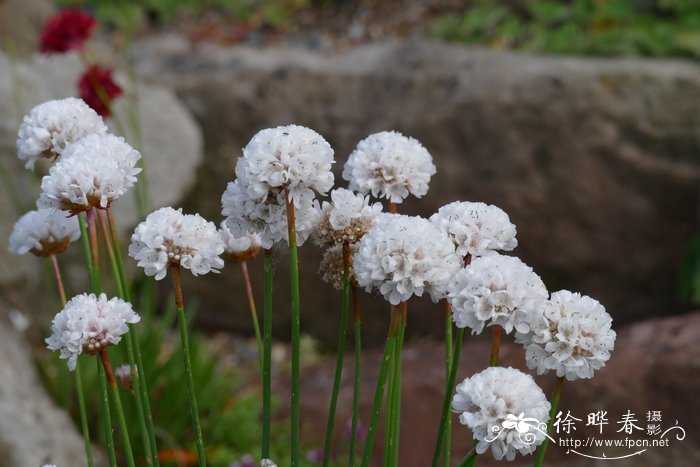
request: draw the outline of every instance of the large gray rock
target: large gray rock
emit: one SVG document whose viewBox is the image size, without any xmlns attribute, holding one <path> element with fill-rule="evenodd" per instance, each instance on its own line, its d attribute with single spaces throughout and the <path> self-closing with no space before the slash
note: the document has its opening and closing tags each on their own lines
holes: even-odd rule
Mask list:
<svg viewBox="0 0 700 467">
<path fill-rule="evenodd" d="M 479 200 L 496 204 L 506 210 L 518 227 L 520 247 L 515 251 L 541 274 L 551 290 L 565 288 L 585 292 L 601 300 L 617 320 L 627 321 L 676 310 L 676 274 L 685 246 L 695 230 L 700 164 L 700 65 L 680 61 L 561 58 L 486 51 L 432 42 L 386 43 L 366 46 L 330 56 L 295 49 L 203 46 L 195 51 L 175 36 L 140 44 L 139 67 L 143 73 L 172 85 L 202 125 L 206 143 L 206 158 L 197 183 L 186 204 L 215 220 L 220 216 L 218 200 L 228 181 L 234 178 L 233 167 L 241 149 L 257 130 L 274 125 L 294 123 L 310 126 L 325 136 L 336 150 L 337 173 L 358 141 L 373 131 L 395 129 L 420 139 L 434 156 L 438 170 L 425 199 L 408 201 L 401 212 L 427 215 L 452 200 Z M 301 286 L 306 288 L 304 325 L 312 332 L 334 339 L 335 330 L 328 330 L 327 310 L 336 321 L 337 301 L 320 292 L 311 277 L 305 277 Z M 214 305 L 230 304 L 231 287 L 222 282 L 199 281 Z M 414 312 L 409 327 L 422 332 L 439 329 L 438 314 Z M 367 311 L 369 329 L 383 334 L 387 313 Z M 233 323 L 232 317 L 218 313 L 217 323 Z M 316 266 L 309 265 L 307 274 L 314 275 Z M 236 324 L 245 323 L 243 310 Z M 236 303 L 245 311 L 243 298 Z"/>
</svg>

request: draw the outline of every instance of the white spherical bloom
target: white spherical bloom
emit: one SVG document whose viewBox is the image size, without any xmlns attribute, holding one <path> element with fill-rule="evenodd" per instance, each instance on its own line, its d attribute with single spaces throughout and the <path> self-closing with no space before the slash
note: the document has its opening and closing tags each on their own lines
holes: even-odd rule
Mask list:
<svg viewBox="0 0 700 467">
<path fill-rule="evenodd" d="M 224 252 L 224 244 L 214 223 L 207 221 L 198 214 L 183 214 L 181 209 L 176 210 L 171 207 L 163 207 L 149 214 L 144 221 L 139 224 L 132 235 L 128 254 L 138 262 L 138 266 L 144 268 L 145 274 L 159 280 L 163 279 L 166 275 L 168 267 L 177 265 L 190 270 L 195 276 L 217 271 L 225 265 L 220 255 Z"/>
<path fill-rule="evenodd" d="M 505 458 L 510 461 L 514 460 L 516 453 L 524 455 L 533 453 L 538 445 L 544 440 L 550 407 L 547 398 L 531 376 L 513 368 L 491 367 L 466 379 L 456 387 L 456 392 L 452 400 L 452 411 L 459 413 L 459 422 L 471 429 L 477 442 L 476 452 L 481 455 L 490 447 L 494 458 L 498 460 Z"/>
<path fill-rule="evenodd" d="M 286 205 L 274 197 L 269 197 L 264 201 L 250 197 L 249 193 L 241 188 L 239 180 L 230 183 L 222 196 L 222 213 L 226 218 L 226 225 L 235 236 L 241 236 L 253 233 L 258 234 L 263 249 L 270 249 L 276 244 L 282 241 L 288 242 L 288 231 Z M 295 208 L 295 223 L 297 235 L 297 243 L 300 247 L 306 241 L 318 222 L 320 208 L 316 199 L 303 198 Z"/>
<path fill-rule="evenodd" d="M 498 207 L 479 202 L 453 202 L 442 207 L 430 217 L 430 221 L 446 232 L 454 242 L 457 248 L 457 254 L 463 257 L 469 254 L 474 258 L 491 254 L 498 250 L 512 251 L 517 245 L 515 225 L 511 223 L 507 214 Z"/>
<path fill-rule="evenodd" d="M 349 190 L 342 188 L 331 191 L 331 202 L 323 202 L 320 219 L 315 234 L 318 242 L 323 245 L 329 245 L 341 244 L 345 242 L 356 243 L 367 233 L 372 226 L 375 218 L 382 210 L 381 202 L 370 204 L 369 197 L 356 194 Z"/>
<path fill-rule="evenodd" d="M 436 172 L 436 168 L 428 151 L 414 138 L 406 137 L 396 131 L 386 131 L 370 135 L 360 142 L 345 164 L 342 176 L 348 181 L 350 189 L 365 194 L 371 193 L 374 198 L 385 198 L 394 203 L 400 203 L 410 194 L 419 198 L 427 193 L 430 179 Z"/>
<path fill-rule="evenodd" d="M 262 248 L 260 237 L 254 233 L 247 233 L 241 236 L 237 236 L 232 233 L 224 220 L 220 225 L 219 232 L 225 248 L 224 255 L 225 259 L 234 262 L 239 262 L 249 260 L 255 258 L 259 253 Z"/>
<path fill-rule="evenodd" d="M 385 299 L 394 305 L 407 300 L 413 295 L 421 296 L 425 290 L 435 302 L 444 297 L 447 285 L 452 277 L 460 268 L 461 260 L 456 256 L 454 245 L 445 233 L 441 231 L 426 219 L 396 214 L 384 214 L 377 217 L 375 224 L 358 244 L 358 251 L 354 257 L 354 269 L 358 284 L 367 290 L 378 289 Z"/>
<path fill-rule="evenodd" d="M 38 256 L 48 256 L 61 253 L 68 247 L 70 243 L 80 238 L 80 231 L 77 219 L 66 212 L 49 208 L 31 211 L 25 214 L 16 222 L 9 239 L 9 252 L 22 255 L 30 252 Z"/>
<path fill-rule="evenodd" d="M 537 370 L 538 374 L 542 374 L 554 369 L 558 377 L 565 376 L 569 381 L 581 378 L 592 378 L 595 371 L 603 367 L 609 358 L 614 346 L 616 334 L 611 328 L 612 319 L 601 304 L 590 297 L 563 290 L 552 294 L 550 300 L 544 303 L 542 310 L 530 321 L 530 333 L 516 333 L 516 342 L 523 344 L 526 350 L 526 361 L 529 368 Z"/>
<path fill-rule="evenodd" d="M 238 159 L 236 170 L 237 178 L 252 198 L 264 201 L 270 196 L 277 197 L 280 204 L 284 202 L 283 193 L 287 192 L 297 208 L 303 204 L 302 200 L 315 198 L 314 191 L 324 195 L 333 185 L 334 177 L 331 171 L 334 152 L 329 143 L 319 134 L 308 128 L 295 125 L 265 129 L 257 133 L 243 150 L 243 157 Z"/>
<path fill-rule="evenodd" d="M 508 334 L 515 328 L 518 332 L 528 332 L 531 315 L 536 312 L 548 295 L 545 285 L 535 272 L 518 258 L 495 254 L 474 259 L 471 264 L 455 275 L 448 287 L 448 298 L 453 310 L 453 320 L 459 328 L 470 327 L 473 334 L 480 334 L 485 325 L 501 325 Z"/>
<path fill-rule="evenodd" d="M 41 185 L 42 193 L 37 203 L 38 207 L 49 207 L 65 210 L 74 214 L 94 208 L 107 208 L 115 200 L 127 192 L 137 180 L 136 175 L 142 170 L 135 166 L 141 157 L 139 152 L 132 148 L 123 138 L 112 135 L 89 135 L 66 149 L 58 163 L 51 167 L 48 175 L 43 177 Z"/>
<path fill-rule="evenodd" d="M 70 370 L 74 370 L 79 355 L 84 352 L 93 355 L 109 345 L 115 345 L 119 343 L 122 335 L 129 331 L 127 324 L 139 323 L 140 317 L 133 310 L 131 304 L 115 297 L 108 300 L 104 293 L 97 297 L 93 294 L 83 294 L 73 297 L 55 317 L 52 322 L 52 335 L 45 340 L 50 350 L 60 350 L 60 358 L 68 360 L 68 366 Z"/>
<path fill-rule="evenodd" d="M 277 467 L 277 464 L 273 461 L 270 459 L 262 459 L 260 465 L 260 467 Z"/>
<path fill-rule="evenodd" d="M 93 134 L 106 134 L 107 130 L 102 118 L 81 99 L 71 98 L 47 101 L 33 108 L 24 118 L 19 130 L 17 142 L 18 157 L 26 161 L 25 168 L 33 169 L 36 161 L 41 158 L 53 160 L 61 156 L 66 148 L 84 137 Z"/>
<path fill-rule="evenodd" d="M 132 377 L 131 368 L 129 364 L 123 364 L 114 369 L 114 375 L 121 385 L 123 387 L 127 389 L 133 389 L 133 382 Z"/>
</svg>

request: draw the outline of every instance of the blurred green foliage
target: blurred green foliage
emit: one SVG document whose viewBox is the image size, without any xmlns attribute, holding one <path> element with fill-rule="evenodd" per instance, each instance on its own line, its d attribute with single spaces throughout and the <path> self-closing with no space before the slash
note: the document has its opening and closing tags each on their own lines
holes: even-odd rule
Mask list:
<svg viewBox="0 0 700 467">
<path fill-rule="evenodd" d="M 461 12 L 441 14 L 431 23 L 430 32 L 434 37 L 454 41 L 484 44 L 501 49 L 515 49 L 562 54 L 700 57 L 700 0 L 523 0 L 503 1 L 475 0 Z"/>
<path fill-rule="evenodd" d="M 222 362 L 222 351 L 218 349 L 200 333 L 191 330 L 191 352 L 193 372 L 209 465 L 226 467 L 247 453 L 255 458 L 259 457 L 262 426 L 259 372 L 255 358 L 248 367 L 239 368 L 223 367 Z M 141 282 L 142 292 L 136 308 L 142 319 L 136 326 L 144 363 L 161 459 L 171 459 L 176 454 L 195 454 L 194 439 L 183 372 L 182 353 L 177 331 L 177 310 L 172 301 L 162 310 L 158 311 L 153 299 L 155 287 L 152 279 L 144 278 Z M 79 418 L 73 373 L 69 372 L 65 360 L 59 360 L 57 352 L 42 352 L 37 362 L 40 374 L 49 392 L 61 406 L 67 408 L 79 427 Z M 83 380 L 90 419 L 91 439 L 103 443 L 103 431 L 98 419 L 97 358 L 81 356 Z M 144 459 L 143 446 L 134 397 L 131 391 L 120 386 L 121 398 L 124 405 L 130 435 L 137 459 Z M 289 424 L 284 419 L 273 422 L 272 445 L 273 459 L 280 465 L 289 465 Z M 112 364 L 115 368 L 127 362 L 125 344 L 109 349 Z M 186 310 L 190 319 L 195 316 L 191 306 Z M 179 465 L 174 461 L 165 461 L 163 465 Z"/>
</svg>

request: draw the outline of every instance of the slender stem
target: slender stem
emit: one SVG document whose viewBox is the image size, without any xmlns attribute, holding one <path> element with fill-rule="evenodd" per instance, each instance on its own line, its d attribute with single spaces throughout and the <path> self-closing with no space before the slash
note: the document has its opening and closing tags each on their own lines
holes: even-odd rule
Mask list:
<svg viewBox="0 0 700 467">
<path fill-rule="evenodd" d="M 489 362 L 489 366 L 498 366 L 499 364 L 500 343 L 501 341 L 502 327 L 499 325 L 492 325 L 492 344 Z"/>
<path fill-rule="evenodd" d="M 262 372 L 263 362 L 263 346 L 260 328 L 252 285 L 246 261 L 242 261 L 241 266 L 244 278 L 249 307 L 258 349 L 258 357 L 260 369 Z"/>
<path fill-rule="evenodd" d="M 124 451 L 127 461 L 127 465 L 130 467 L 135 467 L 135 464 L 125 417 L 115 378 L 114 377 L 110 360 L 106 350 L 103 347 L 99 352 L 99 356 L 102 363 L 111 394 L 113 404 L 116 410 Z"/>
<path fill-rule="evenodd" d="M 125 287 L 121 278 L 119 267 L 115 258 L 114 247 L 109 230 L 107 226 L 105 214 L 98 210 L 97 215 L 102 233 L 103 234 L 106 247 L 115 284 L 117 291 L 117 295 L 121 298 L 126 300 L 124 287 Z"/>
<path fill-rule="evenodd" d="M 398 212 L 397 205 L 396 203 L 390 202 L 388 204 L 388 208 L 389 212 L 394 214 Z"/>
<path fill-rule="evenodd" d="M 89 238 L 90 242 L 91 254 L 92 261 L 96 270 L 99 268 L 99 250 L 97 238 L 97 229 L 95 217 L 95 209 L 87 210 L 87 215 Z"/>
<path fill-rule="evenodd" d="M 98 358 L 97 362 L 98 372 L 98 382 L 100 390 L 100 402 L 107 447 L 110 467 L 117 467 L 116 453 L 112 427 L 110 410 L 106 375 L 103 367 Z"/>
<path fill-rule="evenodd" d="M 272 339 L 272 317 L 273 281 L 274 273 L 272 252 L 269 250 L 265 250 L 264 255 L 264 304 L 263 325 L 264 329 L 263 352 L 263 418 L 262 441 L 262 451 L 261 458 L 265 459 L 270 457 L 270 437 L 271 415 L 271 361 Z"/>
<path fill-rule="evenodd" d="M 351 285 L 352 304 L 354 325 L 354 378 L 353 391 L 352 412 L 351 431 L 349 449 L 349 467 L 354 467 L 355 462 L 357 435 L 359 420 L 359 403 L 361 376 L 361 317 L 360 313 L 358 292 L 356 287 Z"/>
<path fill-rule="evenodd" d="M 185 314 L 180 275 L 180 269 L 178 264 L 171 267 L 173 284 L 176 303 L 178 310 L 179 323 L 181 334 L 181 338 L 187 384 L 189 404 L 194 427 L 198 461 L 200 467 L 206 467 L 206 460 L 200 420 L 197 404 L 191 363 L 187 320 Z"/>
<path fill-rule="evenodd" d="M 474 464 L 472 463 L 476 460 L 477 454 L 474 446 L 472 448 L 466 456 L 462 459 L 458 465 L 458 467 L 466 467 Z"/>
<path fill-rule="evenodd" d="M 446 392 L 451 392 L 449 382 L 452 365 L 453 355 L 453 337 L 452 310 L 449 301 L 445 300 L 445 341 L 446 363 L 445 374 Z M 452 418 L 448 416 L 446 422 L 446 434 L 444 438 L 444 447 L 443 451 L 444 461 L 443 463 L 444 467 L 450 467 L 451 445 L 451 426 Z"/>
<path fill-rule="evenodd" d="M 551 398 L 551 405 L 547 429 L 547 434 L 549 434 L 552 428 L 555 416 L 556 415 L 560 397 L 563 384 L 565 380 L 564 376 L 557 377 Z M 547 448 L 548 442 L 548 437 L 545 437 L 537 452 L 534 467 L 541 467 L 543 463 Z"/>
<path fill-rule="evenodd" d="M 81 233 L 81 239 L 83 247 L 85 259 L 87 265 L 90 288 L 93 293 L 98 294 L 100 291 L 99 276 L 96 262 L 93 261 L 92 250 L 88 235 L 88 230 L 86 217 L 85 213 L 79 213 L 79 225 Z"/>
<path fill-rule="evenodd" d="M 78 403 L 81 428 L 88 467 L 94 467 L 94 462 L 90 437 L 88 420 L 81 373 L 80 366 L 80 359 L 77 360 L 75 371 L 75 380 Z M 64 307 L 67 302 L 66 293 L 58 261 L 56 255 L 51 255 L 50 258 L 58 292 L 61 302 Z"/>
<path fill-rule="evenodd" d="M 374 442 L 376 435 L 377 424 L 381 410 L 382 402 L 384 398 L 384 392 L 386 384 L 387 371 L 389 367 L 394 346 L 394 336 L 391 332 L 393 322 L 390 326 L 390 332 L 387 338 L 377 381 L 369 427 L 363 453 L 362 467 L 369 467 L 371 460 Z"/>
<path fill-rule="evenodd" d="M 447 434 L 447 421 L 450 416 L 450 405 L 461 353 L 462 344 L 464 332 L 464 328 L 458 328 L 456 334 L 452 364 L 444 395 L 440 422 L 436 444 L 434 451 L 432 463 L 432 467 L 437 467 L 444 441 Z"/>
<path fill-rule="evenodd" d="M 393 426 L 393 434 L 391 460 L 394 467 L 399 466 L 399 452 L 401 407 L 402 373 L 402 350 L 406 326 L 406 311 L 407 303 L 403 302 L 399 306 L 401 314 L 401 321 L 399 327 L 398 336 L 395 345 L 396 346 L 394 356 L 395 378 L 393 392 L 394 390 L 394 402 L 393 415 L 394 419 Z"/>
<path fill-rule="evenodd" d="M 300 465 L 300 357 L 300 311 L 299 280 L 297 238 L 295 222 L 295 211 L 293 202 L 287 194 L 286 199 L 286 207 L 289 243 L 290 261 L 291 305 L 291 387 L 291 466 L 296 467 Z"/>
<path fill-rule="evenodd" d="M 137 409 L 139 416 L 145 424 L 148 435 L 148 442 L 144 439 L 144 445 L 147 457 L 151 459 L 147 462 L 154 466 L 159 467 L 158 451 L 147 383 L 137 331 L 134 324 L 128 324 L 129 330 L 126 337 L 127 345 L 127 357 L 131 368 L 132 382 L 136 395 Z M 117 225 L 111 207 L 107 209 L 107 222 L 114 251 L 125 300 L 130 301 L 130 291 L 124 267 L 120 241 Z"/>
<path fill-rule="evenodd" d="M 349 317 L 350 299 L 350 249 L 347 241 L 343 243 L 343 287 L 339 337 L 335 372 L 330 404 L 327 423 L 323 457 L 323 466 L 327 467 L 330 462 L 331 445 L 336 409 L 342 374 L 347 331 Z"/>
</svg>

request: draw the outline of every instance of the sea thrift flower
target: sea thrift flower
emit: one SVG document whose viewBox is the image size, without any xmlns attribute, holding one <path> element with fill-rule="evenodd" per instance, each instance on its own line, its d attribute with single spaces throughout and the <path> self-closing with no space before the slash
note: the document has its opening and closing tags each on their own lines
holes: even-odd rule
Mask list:
<svg viewBox="0 0 700 467">
<path fill-rule="evenodd" d="M 337 245 L 328 248 L 325 252 L 319 267 L 319 272 L 324 282 L 329 284 L 338 290 L 343 290 L 344 286 L 344 272 L 343 245 Z M 357 245 L 353 244 L 349 244 L 350 252 L 350 263 L 349 278 L 352 285 L 357 286 L 357 279 L 354 272 L 353 265 L 353 256 L 357 250 Z"/>
<path fill-rule="evenodd" d="M 123 364 L 118 367 L 114 370 L 114 375 L 121 385 L 123 387 L 129 390 L 133 388 L 133 384 L 132 377 L 131 368 L 129 364 Z"/>
<path fill-rule="evenodd" d="M 510 461 L 514 460 L 516 453 L 524 455 L 533 453 L 535 449 L 545 439 L 546 425 L 549 416 L 550 404 L 542 391 L 531 376 L 513 368 L 491 367 L 466 379 L 457 386 L 452 402 L 452 411 L 459 413 L 459 421 L 473 431 L 474 437 L 477 441 L 476 452 L 482 455 L 490 446 L 494 458 L 498 460 L 505 458 Z"/>
<path fill-rule="evenodd" d="M 465 257 L 468 253 L 473 258 L 492 254 L 498 250 L 512 251 L 517 245 L 516 229 L 505 212 L 498 207 L 478 202 L 453 202 L 442 207 L 430 217 L 430 221 L 447 233 L 456 245 L 458 256 Z"/>
<path fill-rule="evenodd" d="M 473 260 L 471 264 L 457 273 L 448 286 L 448 298 L 453 310 L 453 320 L 459 328 L 470 327 L 473 334 L 480 334 L 485 325 L 501 325 L 508 334 L 514 328 L 520 332 L 529 332 L 529 320 L 546 299 L 548 294 L 544 284 L 538 275 L 518 258 L 495 254 Z"/>
<path fill-rule="evenodd" d="M 22 255 L 30 252 L 35 255 L 43 257 L 61 253 L 67 249 L 70 243 L 80 238 L 79 224 L 75 218 L 69 217 L 69 213 L 48 208 L 31 211 L 23 215 L 15 224 L 9 239 L 9 252 Z"/>
<path fill-rule="evenodd" d="M 262 459 L 260 463 L 260 467 L 277 467 L 277 464 L 273 461 L 269 459 Z"/>
<path fill-rule="evenodd" d="M 225 221 L 220 224 L 219 233 L 224 244 L 224 258 L 229 261 L 234 262 L 246 261 L 254 258 L 258 255 L 262 248 L 261 241 L 258 235 L 253 233 L 251 234 L 248 233 L 239 237 L 232 234 Z"/>
<path fill-rule="evenodd" d="M 554 369 L 558 377 L 566 377 L 569 381 L 581 378 L 592 378 L 595 371 L 603 367 L 609 358 L 614 346 L 616 334 L 611 328 L 612 319 L 601 304 L 590 297 L 563 290 L 552 294 L 550 299 L 543 304 L 542 311 L 534 316 L 530 323 L 530 333 L 516 333 L 516 342 L 523 344 L 526 350 L 526 361 L 529 368 L 537 370 L 539 375 Z"/>
<path fill-rule="evenodd" d="M 67 148 L 58 163 L 51 167 L 48 175 L 43 177 L 41 185 L 42 193 L 37 203 L 38 207 L 48 207 L 60 209 L 76 214 L 94 208 L 105 209 L 126 192 L 137 180 L 136 175 L 142 170 L 135 165 L 141 156 L 139 152 L 132 148 L 123 138 L 112 135 L 89 135 Z"/>
<path fill-rule="evenodd" d="M 427 193 L 430 179 L 436 172 L 436 168 L 428 151 L 415 139 L 403 135 L 394 131 L 389 132 L 385 131 L 371 135 L 359 143 L 357 147 L 351 154 L 344 167 L 342 177 L 349 182 L 349 189 L 364 194 L 370 194 L 376 198 L 385 198 L 394 203 L 400 203 L 410 194 L 419 198 Z"/>
<path fill-rule="evenodd" d="M 249 193 L 242 189 L 239 180 L 230 183 L 222 196 L 222 213 L 226 218 L 225 224 L 235 236 L 243 236 L 251 233 L 258 234 L 263 249 L 270 249 L 274 245 L 282 241 L 288 242 L 288 232 L 286 206 L 284 201 L 280 202 L 276 197 L 269 197 L 264 201 L 250 197 Z M 306 241 L 318 222 L 320 208 L 316 199 L 302 198 L 295 207 L 295 220 L 297 236 L 297 243 L 300 247 Z"/>
<path fill-rule="evenodd" d="M 71 50 L 82 49 L 85 42 L 91 37 L 94 30 L 97 25 L 97 21 L 89 14 L 79 10 L 67 9 L 57 13 L 48 20 L 41 32 L 40 41 L 40 51 L 47 54 L 54 53 L 63 53 Z"/>
<path fill-rule="evenodd" d="M 107 129 L 101 117 L 82 100 L 74 98 L 47 101 L 34 107 L 24 118 L 19 130 L 18 138 L 16 144 L 19 158 L 26 161 L 25 168 L 33 169 L 37 160 L 43 158 L 53 161 L 60 157 L 67 147 L 84 137 L 94 134 L 106 135 Z"/>
<path fill-rule="evenodd" d="M 164 207 L 148 215 L 146 219 L 137 226 L 131 238 L 129 249 L 129 255 L 138 261 L 138 266 L 144 268 L 145 274 L 159 280 L 165 277 L 169 266 L 180 266 L 190 270 L 195 276 L 217 271 L 225 265 L 220 256 L 224 251 L 224 244 L 214 223 L 207 221 L 199 215 L 183 214 L 181 209 L 176 210 L 170 207 Z"/>
<path fill-rule="evenodd" d="M 133 324 L 139 322 L 140 318 L 133 310 L 131 304 L 115 297 L 108 300 L 105 294 L 100 294 L 98 298 L 93 294 L 82 294 L 73 297 L 53 319 L 51 329 L 53 334 L 45 340 L 50 350 L 60 350 L 60 359 L 68 359 L 68 366 L 70 370 L 74 370 L 79 355 L 84 352 L 90 355 L 94 355 L 107 346 L 119 344 L 121 338 L 128 330 L 127 324 Z"/>
<path fill-rule="evenodd" d="M 354 256 L 354 269 L 358 284 L 368 291 L 376 288 L 391 304 L 396 305 L 407 300 L 413 295 L 422 296 L 424 291 L 429 293 L 434 302 L 443 298 L 450 279 L 460 268 L 461 260 L 455 255 L 455 247 L 447 235 L 424 218 L 392 214 L 385 214 L 378 217 L 374 226 L 362 239 L 358 245 L 358 251 Z"/>
<path fill-rule="evenodd" d="M 370 204 L 369 198 L 352 192 L 343 188 L 339 188 L 331 192 L 331 202 L 323 202 L 320 219 L 315 232 L 315 236 L 319 244 L 329 246 L 340 244 L 345 242 L 356 243 L 367 233 L 374 223 L 374 219 L 382 210 L 381 202 Z"/>
<path fill-rule="evenodd" d="M 236 167 L 237 178 L 252 198 L 264 201 L 269 197 L 277 197 L 278 204 L 283 204 L 285 200 L 282 194 L 286 192 L 296 207 L 301 207 L 314 198 L 316 192 L 323 195 L 333 186 L 334 177 L 331 171 L 334 152 L 329 143 L 319 134 L 309 128 L 294 125 L 265 129 L 257 133 L 243 150 L 243 157 L 238 160 Z"/>
<path fill-rule="evenodd" d="M 123 90 L 119 84 L 115 82 L 111 68 L 93 64 L 83 72 L 78 81 L 78 89 L 80 98 L 83 100 L 102 117 L 109 117 L 112 113 L 112 102 L 123 94 Z"/>
</svg>

